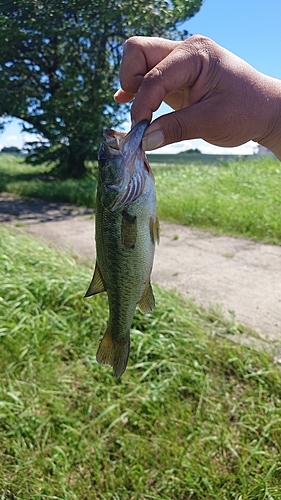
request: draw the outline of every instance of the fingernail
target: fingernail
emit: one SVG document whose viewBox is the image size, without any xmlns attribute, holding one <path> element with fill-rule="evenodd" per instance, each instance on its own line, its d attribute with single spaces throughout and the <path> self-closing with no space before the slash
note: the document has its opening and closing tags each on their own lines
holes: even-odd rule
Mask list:
<svg viewBox="0 0 281 500">
<path fill-rule="evenodd" d="M 161 146 L 164 142 L 164 135 L 162 130 L 158 129 L 144 136 L 142 142 L 142 146 L 143 150 L 152 150 L 157 148 Z"/>
</svg>

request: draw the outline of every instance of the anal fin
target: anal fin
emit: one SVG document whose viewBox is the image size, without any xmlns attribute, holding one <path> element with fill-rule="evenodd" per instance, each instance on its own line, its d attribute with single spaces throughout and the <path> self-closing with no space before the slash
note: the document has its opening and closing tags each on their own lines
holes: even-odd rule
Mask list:
<svg viewBox="0 0 281 500">
<path fill-rule="evenodd" d="M 155 305 L 155 300 L 153 292 L 151 285 L 151 283 L 149 282 L 143 294 L 143 295 L 137 305 L 142 313 L 146 313 L 150 312 L 154 309 Z"/>
<path fill-rule="evenodd" d="M 92 280 L 88 289 L 84 297 L 89 297 L 96 294 L 106 291 L 106 290 L 101 273 L 98 264 L 96 263 L 94 272 Z"/>
</svg>

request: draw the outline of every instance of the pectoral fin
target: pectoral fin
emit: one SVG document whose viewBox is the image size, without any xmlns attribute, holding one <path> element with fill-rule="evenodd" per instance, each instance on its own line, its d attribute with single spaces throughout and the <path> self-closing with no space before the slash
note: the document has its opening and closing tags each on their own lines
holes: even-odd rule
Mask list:
<svg viewBox="0 0 281 500">
<path fill-rule="evenodd" d="M 122 239 L 122 243 L 126 249 L 133 249 L 135 246 L 137 235 L 137 220 L 136 216 L 132 216 L 125 210 L 123 210 L 122 215 L 122 224 L 121 231 Z"/>
<path fill-rule="evenodd" d="M 157 244 L 159 244 L 160 236 L 160 226 L 158 217 L 154 218 L 156 219 L 150 219 L 150 234 L 152 243 L 155 244 L 157 241 Z"/>
<path fill-rule="evenodd" d="M 155 305 L 155 300 L 153 292 L 150 281 L 145 290 L 141 299 L 140 300 L 137 305 L 142 313 L 146 313 L 150 312 L 154 309 Z"/>
<path fill-rule="evenodd" d="M 96 263 L 94 272 L 92 280 L 88 289 L 84 297 L 87 297 L 106 291 L 106 289 L 104 285 L 101 273 L 98 264 Z"/>
</svg>

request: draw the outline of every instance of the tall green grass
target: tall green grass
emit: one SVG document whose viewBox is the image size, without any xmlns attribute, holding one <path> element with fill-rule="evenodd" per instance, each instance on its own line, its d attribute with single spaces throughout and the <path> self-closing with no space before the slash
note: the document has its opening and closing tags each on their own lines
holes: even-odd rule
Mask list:
<svg viewBox="0 0 281 500">
<path fill-rule="evenodd" d="M 228 333 L 243 333 L 243 327 L 225 321 L 213 312 L 207 313 L 182 299 L 156 288 L 156 307 L 153 313 L 144 316 L 137 311 L 132 328 L 132 346 L 128 368 L 120 382 L 113 379 L 110 367 L 96 365 L 95 354 L 101 334 L 105 331 L 108 313 L 105 293 L 89 299 L 82 298 L 91 277 L 91 269 L 80 266 L 67 254 L 56 252 L 26 235 L 0 227 L 0 344 L 0 494 L 2 499 L 117 500 L 203 500 L 220 499 L 247 500 L 280 499 L 281 469 L 281 372 L 268 354 L 244 348 L 228 341 Z"/>
<path fill-rule="evenodd" d="M 246 237 L 281 244 L 281 165 L 276 159 L 268 157 L 240 159 L 208 164 L 190 162 L 179 166 L 153 166 L 155 176 L 159 217 L 164 220 L 209 230 L 214 232 Z M 50 176 L 46 167 L 30 167 L 7 155 L 0 155 L 0 191 L 8 191 L 26 196 L 31 196 L 48 200 L 69 202 L 95 208 L 96 183 L 95 178 L 91 173 L 81 181 L 70 179 L 62 181 Z M 177 155 L 173 155 L 176 162 Z"/>
<path fill-rule="evenodd" d="M 224 233 L 277 243 L 281 244 L 281 169 L 280 162 L 273 158 L 262 157 L 258 159 L 237 160 L 210 166 L 209 165 L 189 164 L 183 166 L 171 168 L 156 167 L 154 171 L 157 189 L 159 217 L 165 220 L 182 224 L 210 230 L 219 233 Z"/>
</svg>

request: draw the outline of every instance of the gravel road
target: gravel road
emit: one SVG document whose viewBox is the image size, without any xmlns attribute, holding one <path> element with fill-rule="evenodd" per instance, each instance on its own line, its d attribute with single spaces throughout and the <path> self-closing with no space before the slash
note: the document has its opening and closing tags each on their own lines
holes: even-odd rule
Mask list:
<svg viewBox="0 0 281 500">
<path fill-rule="evenodd" d="M 214 235 L 182 226 L 161 222 L 161 242 L 156 252 L 152 281 L 169 290 L 175 290 L 206 307 L 218 305 L 227 316 L 230 310 L 237 321 L 253 329 L 267 340 L 281 340 L 281 246 L 257 243 L 246 239 Z M 70 249 L 75 254 L 90 261 L 94 265 L 95 254 L 93 210 L 80 208 L 66 204 L 45 202 L 40 200 L 23 200 L 2 192 L 0 196 L 0 222 L 19 228 L 60 247 Z"/>
</svg>

